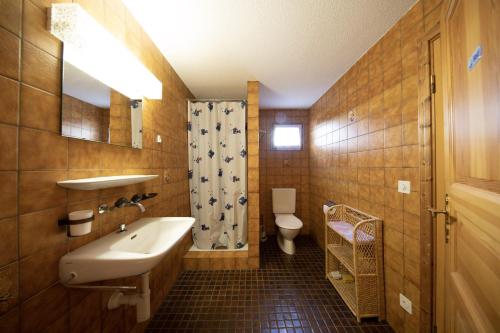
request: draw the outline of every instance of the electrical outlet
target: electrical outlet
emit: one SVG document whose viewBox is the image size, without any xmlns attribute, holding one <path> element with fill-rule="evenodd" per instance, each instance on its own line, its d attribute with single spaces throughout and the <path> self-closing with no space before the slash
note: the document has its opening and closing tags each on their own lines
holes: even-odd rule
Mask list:
<svg viewBox="0 0 500 333">
<path fill-rule="evenodd" d="M 398 180 L 398 192 L 408 194 L 410 194 L 411 190 L 411 185 L 410 181 L 408 181 Z"/>
<path fill-rule="evenodd" d="M 412 304 L 411 300 L 406 297 L 402 294 L 399 294 L 400 298 L 400 305 L 404 310 L 410 314 L 412 314 Z"/>
</svg>

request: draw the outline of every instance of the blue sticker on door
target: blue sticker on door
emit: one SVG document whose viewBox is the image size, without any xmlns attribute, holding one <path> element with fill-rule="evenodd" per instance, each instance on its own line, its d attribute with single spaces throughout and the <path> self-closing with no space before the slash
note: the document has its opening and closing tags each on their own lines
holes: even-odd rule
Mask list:
<svg viewBox="0 0 500 333">
<path fill-rule="evenodd" d="M 479 61 L 481 58 L 483 53 L 482 51 L 482 47 L 480 46 L 478 46 L 472 54 L 469 59 L 468 63 L 468 67 L 469 71 L 471 71 Z"/>
</svg>

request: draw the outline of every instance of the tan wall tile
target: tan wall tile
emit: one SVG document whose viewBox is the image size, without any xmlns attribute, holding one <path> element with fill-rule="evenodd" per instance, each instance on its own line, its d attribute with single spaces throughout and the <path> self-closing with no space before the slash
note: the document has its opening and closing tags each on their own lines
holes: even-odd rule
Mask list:
<svg viewBox="0 0 500 333">
<path fill-rule="evenodd" d="M 58 245 L 66 242 L 67 238 L 65 228 L 61 228 L 57 224 L 58 219 L 64 218 L 66 214 L 66 208 L 63 206 L 27 214 L 19 215 L 19 234 L 20 256 L 21 258 L 32 255 L 46 248 L 52 248 Z"/>
<path fill-rule="evenodd" d="M 409 146 L 404 146 L 402 147 L 403 159 L 403 166 L 408 167 L 418 167 L 419 165 L 419 149 L 418 145 L 413 145 Z"/>
<path fill-rule="evenodd" d="M 66 201 L 66 190 L 58 186 L 56 182 L 60 180 L 65 180 L 67 173 L 64 171 L 25 171 L 20 173 L 19 180 L 19 209 L 21 214 L 32 212 L 48 208 L 64 205 Z"/>
<path fill-rule="evenodd" d="M 235 269 L 248 269 L 248 259 L 247 257 L 244 257 L 240 258 L 235 258 Z"/>
<path fill-rule="evenodd" d="M 20 37 L 21 25 L 21 0 L 12 0 L 10 1 L 2 1 L 0 4 L 0 26 L 8 30 L 14 34 Z"/>
<path fill-rule="evenodd" d="M 0 122 L 9 124 L 16 125 L 18 121 L 19 105 L 18 98 L 19 100 L 19 84 L 18 82 L 3 76 L 0 76 L 0 110 L 2 110 L 0 113 Z"/>
<path fill-rule="evenodd" d="M 375 186 L 384 186 L 384 181 L 385 173 L 384 168 L 370 168 L 370 185 Z"/>
<path fill-rule="evenodd" d="M 21 85 L 21 99 L 22 101 L 20 115 L 20 123 L 22 126 L 46 130 L 57 133 L 60 133 L 61 122 L 60 113 L 60 98 L 54 95 L 27 85 Z"/>
<path fill-rule="evenodd" d="M 395 147 L 391 148 L 388 148 L 384 149 L 384 162 L 386 167 L 401 167 L 403 163 L 403 160 L 402 151 L 401 147 Z"/>
<path fill-rule="evenodd" d="M 33 255 L 25 258 L 20 261 L 20 296 L 21 300 L 25 300 L 58 281 L 59 277 L 58 271 L 59 269 L 59 260 L 67 251 L 67 245 L 62 243 L 45 250 L 39 251 Z"/>
<path fill-rule="evenodd" d="M 58 134 L 49 132 L 24 128 L 20 128 L 20 140 L 19 144 L 20 150 L 20 170 L 50 170 L 67 169 L 68 165 L 68 140 Z M 41 151 L 46 151 L 42 154 L 40 154 Z"/>
<path fill-rule="evenodd" d="M 249 257 L 247 261 L 248 263 L 248 268 L 251 269 L 255 269 L 259 268 L 260 263 L 259 261 L 259 257 Z"/>
<path fill-rule="evenodd" d="M 25 302 L 21 306 L 21 315 L 23 319 L 21 322 L 21 332 L 33 332 L 40 331 L 61 317 L 67 310 L 69 306 L 68 290 L 58 283 Z"/>
<path fill-rule="evenodd" d="M 48 326 L 47 326 L 43 332 L 44 333 L 64 333 L 69 331 L 69 315 L 70 314 L 66 313 Z"/>
<path fill-rule="evenodd" d="M 16 215 L 17 211 L 17 172 L 0 172 L 0 184 L 3 184 L 0 188 L 0 218 L 10 217 Z"/>
<path fill-rule="evenodd" d="M 60 95 L 61 91 L 61 61 L 48 53 L 38 48 L 27 42 L 23 42 L 22 72 L 23 82 L 56 95 Z"/>
<path fill-rule="evenodd" d="M 17 170 L 17 154 L 18 150 L 17 139 L 17 127 L 13 126 L 0 124 L 0 143 L 1 141 L 0 150 L 0 170 L 6 171 L 13 170 Z"/>
<path fill-rule="evenodd" d="M 0 295 L 11 295 L 7 300 L 0 303 L 0 315 L 2 315 L 13 308 L 18 302 L 18 264 L 19 263 L 15 262 L 1 268 L 0 269 Z"/>
<path fill-rule="evenodd" d="M 61 58 L 62 44 L 58 39 L 47 32 L 47 18 L 46 11 L 32 3 L 31 0 L 24 0 L 23 13 L 23 36 L 25 40 L 56 57 Z"/>
<path fill-rule="evenodd" d="M 16 307 L 0 317 L 0 331 L 3 332 L 18 332 L 19 328 L 19 309 Z"/>
<path fill-rule="evenodd" d="M 19 65 L 20 41 L 19 37 L 4 29 L 0 27 L 0 58 L 2 61 L 0 64 L 0 75 L 1 75 L 17 80 L 19 77 Z"/>
<path fill-rule="evenodd" d="M 373 167 L 383 167 L 384 165 L 384 150 L 382 149 L 379 149 L 375 150 L 370 150 L 369 153 L 369 161 L 368 166 Z"/>
<path fill-rule="evenodd" d="M 415 121 L 407 123 L 406 122 L 403 126 L 403 144 L 406 145 L 414 144 L 418 144 L 418 128 L 419 130 L 418 123 Z"/>
<path fill-rule="evenodd" d="M 73 139 L 69 139 L 69 150 L 68 163 L 70 169 L 100 169 L 101 166 L 100 159 L 101 154 L 100 153 L 103 146 L 101 143 L 87 142 L 80 140 Z"/>
<path fill-rule="evenodd" d="M 400 126 L 396 126 L 394 127 L 386 128 L 384 134 L 384 141 L 385 139 L 384 147 L 387 148 L 391 147 L 400 146 L 402 142 L 402 127 Z"/>
<path fill-rule="evenodd" d="M 70 332 L 85 332 L 100 331 L 100 324 L 101 304 L 100 293 L 96 292 L 92 292 L 81 301 L 77 304 L 71 307 L 69 316 L 70 326 Z"/>
<path fill-rule="evenodd" d="M 404 210 L 409 213 L 416 215 L 420 215 L 420 201 L 419 192 L 411 192 L 410 194 L 404 195 Z"/>
<path fill-rule="evenodd" d="M 379 111 L 377 112 L 370 112 L 369 121 L 369 132 L 373 132 L 384 128 L 384 121 L 383 112 Z"/>
<path fill-rule="evenodd" d="M 0 220 L 0 239 L 2 240 L 0 243 L 0 267 L 1 267 L 14 261 L 18 258 L 18 243 L 17 239 L 18 231 L 17 220 L 15 217 Z"/>
</svg>

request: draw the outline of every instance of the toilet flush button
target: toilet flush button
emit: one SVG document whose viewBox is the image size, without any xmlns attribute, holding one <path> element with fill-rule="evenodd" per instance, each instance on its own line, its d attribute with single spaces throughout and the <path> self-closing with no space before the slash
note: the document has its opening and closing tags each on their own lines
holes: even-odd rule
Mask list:
<svg viewBox="0 0 500 333">
<path fill-rule="evenodd" d="M 410 181 L 408 181 L 398 180 L 398 192 L 408 194 L 410 194 L 411 190 L 411 186 Z"/>
</svg>

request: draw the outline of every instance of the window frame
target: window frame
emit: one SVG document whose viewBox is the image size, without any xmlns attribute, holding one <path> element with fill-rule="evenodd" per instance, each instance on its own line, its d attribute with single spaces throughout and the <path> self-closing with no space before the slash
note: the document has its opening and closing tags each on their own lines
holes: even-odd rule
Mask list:
<svg viewBox="0 0 500 333">
<path fill-rule="evenodd" d="M 299 123 L 273 123 L 272 126 L 270 141 L 271 145 L 271 150 L 278 151 L 302 151 L 304 148 L 304 135 L 303 124 Z M 283 146 L 279 147 L 275 146 L 274 141 L 274 137 L 275 129 L 278 127 L 295 127 L 299 128 L 300 138 L 300 147 L 298 146 Z"/>
</svg>

